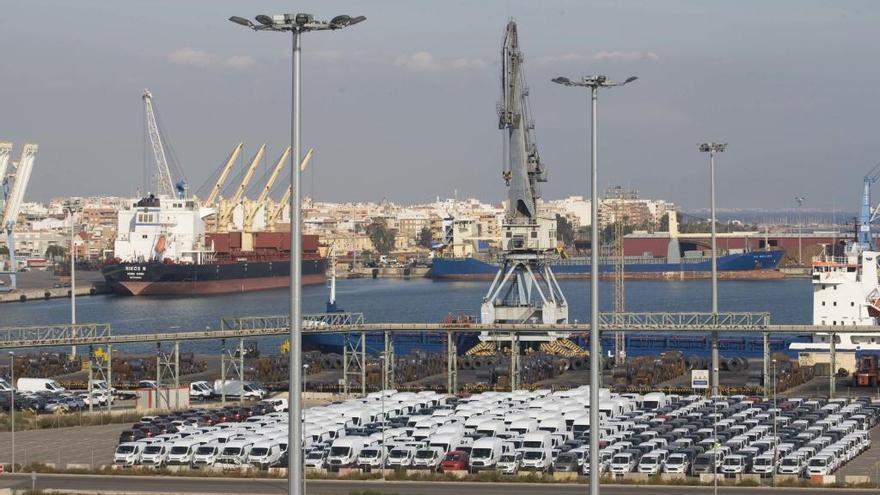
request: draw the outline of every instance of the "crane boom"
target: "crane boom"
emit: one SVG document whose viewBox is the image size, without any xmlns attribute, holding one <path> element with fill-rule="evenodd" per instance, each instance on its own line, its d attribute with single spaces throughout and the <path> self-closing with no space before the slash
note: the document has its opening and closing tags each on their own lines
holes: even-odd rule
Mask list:
<svg viewBox="0 0 880 495">
<path fill-rule="evenodd" d="M 38 147 L 36 144 L 25 144 L 22 149 L 20 157 L 14 172 L 8 176 L 7 180 L 12 179 L 11 189 L 6 198 L 6 206 L 4 210 L 2 225 L 9 229 L 15 224 L 21 204 L 22 204 L 31 173 L 35 157 Z"/>
<path fill-rule="evenodd" d="M 152 102 L 152 96 L 149 90 L 145 89 L 142 97 L 145 105 L 146 123 L 153 153 L 158 169 L 157 192 L 161 195 L 165 195 L 173 197 L 175 190 L 162 139 L 159 130 Z"/>
<path fill-rule="evenodd" d="M 282 154 L 273 169 L 266 183 L 260 193 L 257 199 L 246 208 L 244 218 L 243 227 L 245 231 L 250 231 L 253 227 L 253 223 L 257 213 L 266 203 L 270 191 L 281 172 L 289 156 L 291 148 L 288 146 Z"/>
<path fill-rule="evenodd" d="M 499 120 L 499 128 L 505 132 L 506 148 L 503 177 L 509 187 L 507 219 L 516 223 L 534 219 L 537 215 L 536 201 L 539 196 L 537 182 L 547 182 L 546 170 L 542 166 L 532 134 L 533 124 L 529 111 L 526 87 L 523 72 L 523 55 L 519 48 L 516 22 L 512 20 L 507 24 L 502 46 L 502 75 L 501 82 L 502 98 L 498 108 Z"/>
<path fill-rule="evenodd" d="M 282 196 L 274 210 L 270 214 L 267 219 L 266 224 L 267 227 L 271 227 L 275 225 L 280 218 L 284 208 L 289 201 L 291 194 L 291 187 L 288 186 Z M 306 169 L 313 155 L 314 149 L 309 149 L 300 164 L 300 173 Z"/>
<path fill-rule="evenodd" d="M 11 155 L 12 147 L 12 143 L 8 142 L 0 142 L 0 184 L 6 175 L 6 172 L 8 167 L 9 159 Z"/>
<path fill-rule="evenodd" d="M 259 163 L 262 159 L 265 153 L 266 144 L 264 143 L 254 156 L 247 170 L 243 179 L 231 199 L 233 205 L 238 204 L 241 200 L 247 187 L 251 180 Z"/>
<path fill-rule="evenodd" d="M 210 205 L 215 202 L 229 174 L 242 150 L 243 145 L 242 143 L 238 143 L 229 156 L 219 177 L 205 201 L 205 205 Z"/>
</svg>

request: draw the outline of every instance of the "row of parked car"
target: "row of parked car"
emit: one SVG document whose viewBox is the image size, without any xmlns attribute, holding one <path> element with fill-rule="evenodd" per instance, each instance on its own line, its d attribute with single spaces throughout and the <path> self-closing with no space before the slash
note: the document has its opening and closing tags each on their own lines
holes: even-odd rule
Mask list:
<svg viewBox="0 0 880 495">
<path fill-rule="evenodd" d="M 432 392 L 402 393 L 392 390 L 370 394 L 365 397 L 304 410 L 302 447 L 306 467 L 336 470 L 343 468 L 496 471 L 511 474 L 521 471 L 589 473 L 589 386 L 563 391 L 487 392 L 463 398 L 450 397 Z M 798 398 L 770 400 L 747 396 L 713 397 L 648 394 L 614 394 L 604 388 L 600 392 L 600 470 L 616 475 L 634 472 L 653 474 L 664 472 L 697 475 L 702 473 L 829 474 L 871 446 L 868 430 L 879 421 L 880 404 L 866 399 L 807 400 Z M 139 455 L 119 458 L 119 464 L 176 465 L 286 465 L 288 427 L 285 403 L 264 401 L 254 406 L 216 410 L 197 410 L 176 416 L 148 418 L 130 432 L 147 430 L 139 440 L 126 435 L 120 449 L 142 444 Z M 166 454 L 161 463 L 146 452 Z"/>
<path fill-rule="evenodd" d="M 698 399 L 692 402 L 676 401 L 660 415 L 635 417 L 635 425 L 625 421 L 621 432 L 603 440 L 604 446 L 600 453 L 602 469 L 615 475 L 637 472 L 646 474 L 675 473 L 694 475 L 718 473 L 726 475 L 751 474 L 770 476 L 774 473 L 797 476 L 829 475 L 869 448 L 871 443 L 869 431 L 880 419 L 880 403 L 873 403 L 868 399 L 807 400 L 802 398 L 780 399 L 775 402 L 738 396 L 729 398 Z"/>
<path fill-rule="evenodd" d="M 71 391 L 64 388 L 54 380 L 38 378 L 20 378 L 17 382 L 17 387 L 13 388 L 7 381 L 0 379 L 0 410 L 9 411 L 14 406 L 17 411 L 32 411 L 38 413 L 58 413 L 83 410 L 89 407 L 105 406 L 113 403 L 114 399 L 113 395 L 110 391 L 96 386 L 92 393 L 81 391 Z"/>
<path fill-rule="evenodd" d="M 159 468 L 167 466 L 187 466 L 195 468 L 213 466 L 237 467 L 247 465 L 263 468 L 286 464 L 287 442 L 287 399 L 269 399 L 253 405 L 210 410 L 199 409 L 180 413 L 144 417 L 130 429 L 121 433 L 119 443 L 114 454 L 114 464 L 121 467 L 144 466 Z"/>
</svg>

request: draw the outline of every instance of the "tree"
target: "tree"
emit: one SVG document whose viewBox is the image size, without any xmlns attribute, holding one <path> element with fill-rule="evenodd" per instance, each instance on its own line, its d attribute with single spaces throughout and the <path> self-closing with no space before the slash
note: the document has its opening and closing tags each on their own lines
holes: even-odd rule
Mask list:
<svg viewBox="0 0 880 495">
<path fill-rule="evenodd" d="M 388 228 L 386 221 L 383 219 L 374 219 L 366 228 L 366 234 L 370 239 L 376 251 L 380 254 L 387 255 L 392 251 L 395 245 L 395 231 Z"/>
<path fill-rule="evenodd" d="M 575 232 L 571 224 L 566 217 L 556 214 L 556 230 L 557 240 L 561 240 L 567 246 L 573 244 L 575 237 Z"/>
<path fill-rule="evenodd" d="M 433 241 L 432 232 L 429 227 L 423 227 L 420 231 L 417 237 L 417 245 L 424 248 L 430 248 Z"/>
<path fill-rule="evenodd" d="M 45 256 L 48 259 L 62 258 L 66 257 L 66 250 L 64 247 L 57 245 L 51 245 L 46 249 Z"/>
</svg>

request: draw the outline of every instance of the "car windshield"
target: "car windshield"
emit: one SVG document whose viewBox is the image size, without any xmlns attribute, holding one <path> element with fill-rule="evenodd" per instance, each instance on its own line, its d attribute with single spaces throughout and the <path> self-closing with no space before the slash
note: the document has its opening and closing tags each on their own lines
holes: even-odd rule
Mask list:
<svg viewBox="0 0 880 495">
<path fill-rule="evenodd" d="M 189 452 L 189 447 L 185 446 L 173 446 L 170 452 L 172 454 L 178 455 L 185 454 Z"/>
<path fill-rule="evenodd" d="M 350 451 L 350 447 L 342 447 L 336 446 L 338 447 L 332 447 L 329 455 L 332 456 L 337 457 L 342 456 L 346 456 L 348 455 Z"/>
<path fill-rule="evenodd" d="M 309 459 L 322 459 L 323 457 L 323 453 L 321 452 L 312 452 L 308 454 L 306 458 Z"/>
<path fill-rule="evenodd" d="M 612 462 L 615 464 L 625 464 L 629 463 L 630 459 L 628 456 L 615 456 Z"/>
<path fill-rule="evenodd" d="M 539 460 L 544 458 L 544 452 L 542 451 L 528 451 L 523 455 L 524 459 L 531 460 Z"/>
<path fill-rule="evenodd" d="M 435 457 L 435 452 L 432 450 L 419 450 L 416 454 L 416 458 L 423 459 L 431 459 Z"/>
<path fill-rule="evenodd" d="M 509 454 L 506 454 L 502 455 L 499 462 L 507 463 L 514 462 L 515 460 L 515 455 Z"/>
<path fill-rule="evenodd" d="M 360 456 L 364 458 L 375 458 L 379 456 L 379 450 L 377 449 L 366 449 L 361 452 Z"/>
<path fill-rule="evenodd" d="M 232 456 L 237 456 L 241 454 L 241 448 L 239 447 L 226 447 L 223 451 L 223 455 Z"/>
<path fill-rule="evenodd" d="M 815 458 L 810 461 L 810 466 L 815 467 L 822 467 L 826 466 L 826 459 L 822 458 Z"/>
<path fill-rule="evenodd" d="M 702 466 L 710 464 L 712 457 L 711 455 L 699 455 L 696 459 L 694 463 L 694 464 L 698 466 Z"/>
<path fill-rule="evenodd" d="M 492 449 L 486 448 L 474 448 L 471 452 L 471 458 L 486 458 L 491 457 Z"/>
<path fill-rule="evenodd" d="M 642 464 L 649 465 L 657 464 L 658 460 L 658 458 L 653 456 L 646 456 L 641 459 L 640 463 Z"/>
<path fill-rule="evenodd" d="M 680 464 L 685 462 L 686 456 L 680 455 L 671 455 L 667 461 L 667 464 Z"/>
<path fill-rule="evenodd" d="M 737 458 L 729 458 L 725 459 L 724 464 L 728 466 L 737 466 L 741 464 L 741 459 Z"/>
<path fill-rule="evenodd" d="M 542 446 L 542 442 L 540 441 L 524 441 L 522 446 L 524 447 L 522 448 L 541 448 Z"/>
<path fill-rule="evenodd" d="M 116 453 L 121 454 L 128 454 L 133 453 L 135 449 L 134 446 L 130 445 L 122 445 L 117 448 Z"/>
<path fill-rule="evenodd" d="M 445 460 L 448 461 L 459 461 L 463 458 L 462 454 L 458 453 L 450 453 L 446 455 Z"/>
<path fill-rule="evenodd" d="M 787 459 L 783 459 L 782 464 L 784 466 L 797 466 L 798 464 L 798 460 L 793 458 L 785 458 Z"/>
<path fill-rule="evenodd" d="M 211 455 L 215 453 L 216 451 L 216 447 L 212 446 L 201 446 L 197 449 L 196 454 L 199 455 Z"/>
<path fill-rule="evenodd" d="M 269 450 L 268 448 L 262 447 L 256 447 L 258 448 L 253 448 L 250 453 L 253 456 L 264 456 L 268 454 Z"/>
<path fill-rule="evenodd" d="M 766 466 L 771 464 L 771 458 L 759 457 L 754 460 L 754 465 L 759 466 Z"/>
<path fill-rule="evenodd" d="M 149 445 L 151 446 L 147 446 L 144 450 L 144 454 L 156 454 L 161 453 L 162 447 L 163 446 L 153 445 Z"/>
<path fill-rule="evenodd" d="M 395 449 L 390 452 L 389 457 L 394 458 L 406 458 L 408 455 L 408 451 L 406 450 L 399 449 Z"/>
<path fill-rule="evenodd" d="M 567 453 L 565 454 L 560 454 L 557 458 L 557 462 L 564 463 L 569 463 L 574 462 L 578 459 L 572 454 Z"/>
</svg>

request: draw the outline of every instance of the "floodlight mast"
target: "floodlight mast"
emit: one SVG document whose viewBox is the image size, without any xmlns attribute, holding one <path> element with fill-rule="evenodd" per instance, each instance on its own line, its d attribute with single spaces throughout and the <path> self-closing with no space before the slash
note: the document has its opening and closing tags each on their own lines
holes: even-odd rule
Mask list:
<svg viewBox="0 0 880 495">
<path fill-rule="evenodd" d="M 622 82 L 616 83 L 608 80 L 607 76 L 601 75 L 585 76 L 578 82 L 563 76 L 555 77 L 552 82 L 565 86 L 589 88 L 591 96 L 591 264 L 590 286 L 591 292 L 590 358 L 589 423 L 590 427 L 589 462 L 590 472 L 589 476 L 590 495 L 599 495 L 600 487 L 599 458 L 599 434 L 600 430 L 599 407 L 599 362 L 601 351 L 600 347 L 598 281 L 599 250 L 598 217 L 598 179 L 597 146 L 597 106 L 599 89 L 626 85 L 636 80 L 637 76 L 631 76 Z"/>
<path fill-rule="evenodd" d="M 359 16 L 338 15 L 330 21 L 316 21 L 311 14 L 297 13 L 298 14 L 259 15 L 255 17 L 257 24 L 246 18 L 233 16 L 228 20 L 256 31 L 290 32 L 292 36 L 291 134 L 290 225 L 291 239 L 290 274 L 290 338 L 289 366 L 288 457 L 288 494 L 293 495 L 303 495 L 305 491 L 303 472 L 301 383 L 302 385 L 302 279 L 301 174 L 299 168 L 301 149 L 300 115 L 301 111 L 300 80 L 301 36 L 305 31 L 336 30 L 362 22 L 367 17 Z"/>
</svg>

